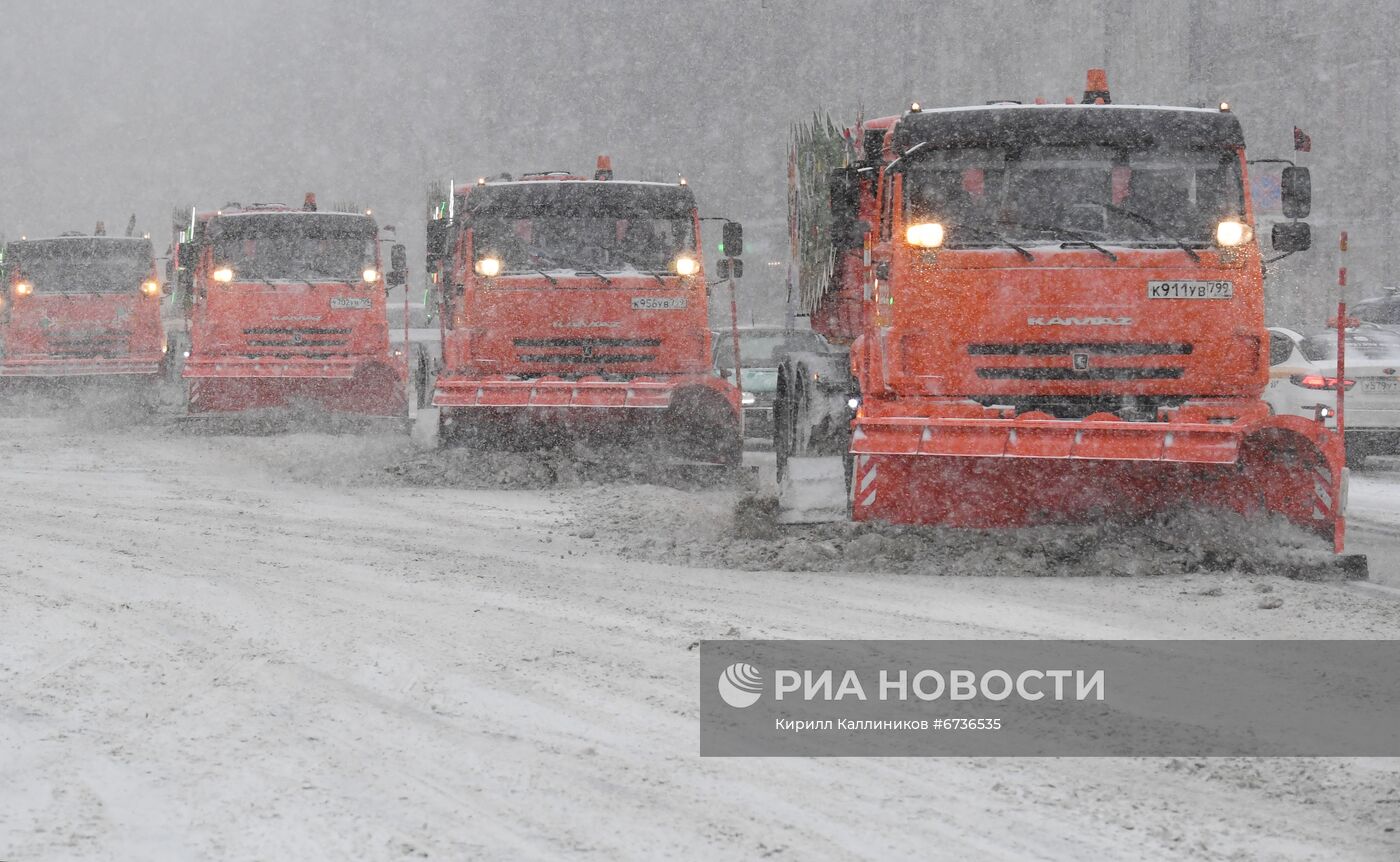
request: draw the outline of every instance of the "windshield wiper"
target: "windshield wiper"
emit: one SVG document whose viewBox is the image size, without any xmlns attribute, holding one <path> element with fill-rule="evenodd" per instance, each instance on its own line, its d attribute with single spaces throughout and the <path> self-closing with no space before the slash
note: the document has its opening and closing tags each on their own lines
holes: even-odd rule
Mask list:
<svg viewBox="0 0 1400 862">
<path fill-rule="evenodd" d="M 617 255 L 623 262 L 633 267 L 637 272 L 649 275 L 656 279 L 658 283 L 664 286 L 665 283 L 658 271 L 644 269 L 637 264 L 634 260 L 622 255 Z"/>
<path fill-rule="evenodd" d="M 1159 224 L 1146 216 L 1132 210 L 1110 203 L 1102 204 L 1106 210 L 1119 214 L 1138 222 L 1152 230 L 1157 231 L 1160 237 L 1168 239 L 1188 254 L 1194 262 L 1201 263 L 1201 258 L 1197 252 L 1183 240 L 1173 236 Z"/>
<path fill-rule="evenodd" d="M 1049 225 L 1025 225 L 1030 229 L 1058 235 L 1087 246 L 1107 256 L 1114 262 L 1118 261 L 1117 255 L 1081 232 L 1059 226 Z"/>
<path fill-rule="evenodd" d="M 535 271 L 542 276 L 549 282 L 551 286 L 556 286 L 558 282 L 557 278 L 551 275 L 542 269 L 535 268 Z"/>
<path fill-rule="evenodd" d="M 613 281 L 600 272 L 595 270 L 579 269 L 575 269 L 575 272 L 581 274 L 594 275 L 603 281 L 605 285 L 611 285 Z"/>
<path fill-rule="evenodd" d="M 998 243 L 1014 250 L 1028 261 L 1035 262 L 1034 255 L 1025 248 L 1011 241 L 997 231 L 987 227 L 964 225 L 955 225 L 952 229 L 953 234 L 964 231 L 992 238 Z"/>
</svg>

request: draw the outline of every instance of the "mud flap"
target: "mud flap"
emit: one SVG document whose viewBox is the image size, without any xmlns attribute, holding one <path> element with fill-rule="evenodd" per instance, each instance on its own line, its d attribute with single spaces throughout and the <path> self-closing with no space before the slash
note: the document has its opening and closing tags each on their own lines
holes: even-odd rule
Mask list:
<svg viewBox="0 0 1400 862">
<path fill-rule="evenodd" d="M 788 456 L 778 481 L 779 523 L 792 524 L 845 521 L 848 517 L 848 496 L 845 457 L 837 455 L 814 457 Z"/>
<path fill-rule="evenodd" d="M 435 450 L 441 446 L 441 429 L 440 425 L 441 413 L 440 408 L 432 407 L 418 407 L 415 413 L 411 430 L 411 440 L 414 447 L 423 451 Z"/>
</svg>

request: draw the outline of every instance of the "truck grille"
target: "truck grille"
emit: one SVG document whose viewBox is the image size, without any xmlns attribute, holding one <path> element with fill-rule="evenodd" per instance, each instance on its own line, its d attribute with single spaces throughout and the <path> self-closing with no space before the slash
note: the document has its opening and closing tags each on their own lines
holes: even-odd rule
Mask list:
<svg viewBox="0 0 1400 862">
<path fill-rule="evenodd" d="M 84 358 L 125 356 L 129 351 L 130 334 L 123 332 L 95 332 L 91 333 L 66 333 L 49 335 L 48 344 L 50 353 L 57 357 Z"/>
<path fill-rule="evenodd" d="M 1103 356 L 1140 356 L 1191 355 L 1194 346 L 1189 343 L 1111 342 L 1083 342 L 1079 343 L 991 343 L 969 344 L 967 351 L 970 355 L 999 356 L 1064 356 L 1081 353 Z"/>
<path fill-rule="evenodd" d="M 558 338 L 540 339 L 518 338 L 512 342 L 517 349 L 517 359 L 523 363 L 596 366 L 600 365 L 654 362 L 657 358 L 657 352 L 638 352 L 637 348 L 657 348 L 662 343 L 660 339 L 598 338 Z"/>
<path fill-rule="evenodd" d="M 258 327 L 243 330 L 249 350 L 240 354 L 246 358 L 263 358 L 286 359 L 294 358 L 323 359 L 348 355 L 344 348 L 349 341 L 350 328 L 299 327 Z"/>
<path fill-rule="evenodd" d="M 1185 371 L 1180 367 L 1115 367 L 1082 369 L 1037 367 L 1027 368 L 1007 368 L 977 368 L 977 374 L 981 379 L 999 380 L 1078 381 L 1161 380 L 1181 379 Z"/>
</svg>

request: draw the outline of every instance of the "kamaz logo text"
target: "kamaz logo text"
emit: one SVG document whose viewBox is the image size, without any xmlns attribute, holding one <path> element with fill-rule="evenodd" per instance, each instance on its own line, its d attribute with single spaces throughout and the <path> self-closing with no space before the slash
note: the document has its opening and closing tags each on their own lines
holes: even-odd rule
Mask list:
<svg viewBox="0 0 1400 862">
<path fill-rule="evenodd" d="M 1129 326 L 1133 325 L 1133 319 L 1128 317 L 1028 317 L 1027 326 Z"/>
<path fill-rule="evenodd" d="M 562 322 L 556 321 L 551 324 L 552 327 L 558 329 L 574 329 L 615 328 L 620 326 L 620 322 L 612 321 L 572 321 Z"/>
</svg>

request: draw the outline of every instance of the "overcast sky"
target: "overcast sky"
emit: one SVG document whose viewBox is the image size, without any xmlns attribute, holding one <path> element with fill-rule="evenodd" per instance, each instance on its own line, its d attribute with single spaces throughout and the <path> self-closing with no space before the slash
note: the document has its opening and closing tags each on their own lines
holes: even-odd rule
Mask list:
<svg viewBox="0 0 1400 862">
<path fill-rule="evenodd" d="M 418 270 L 426 183 L 535 169 L 589 170 L 598 152 L 611 153 L 619 178 L 690 179 L 706 214 L 741 218 L 750 229 L 749 293 L 774 292 L 778 272 L 762 263 L 785 257 L 785 150 L 789 123 L 821 108 L 848 122 L 862 106 L 871 117 L 899 111 L 913 97 L 930 104 L 978 103 L 992 98 L 1060 98 L 1080 92 L 1086 67 L 1108 64 L 1114 91 L 1141 102 L 1209 102 L 1213 86 L 1285 96 L 1318 80 L 1317 63 L 1299 65 L 1300 50 L 1336 55 L 1314 32 L 1298 33 L 1309 4 L 1167 0 L 1159 4 L 1045 0 L 864 3 L 847 0 L 596 0 L 592 2 L 383 2 L 303 0 L 134 0 L 128 3 L 7 1 L 0 27 L 0 66 L 7 84 L 0 149 L 0 231 L 10 237 L 90 229 L 98 217 L 118 231 L 133 211 L 163 251 L 173 207 L 259 200 L 300 201 L 303 191 L 316 191 L 323 204 L 350 200 L 401 226 Z M 1269 137 L 1254 149 L 1287 150 L 1281 136 L 1308 107 L 1262 111 L 1258 97 L 1239 106 L 1248 134 Z M 1376 24 L 1354 17 L 1315 25 L 1356 29 L 1335 38 L 1361 52 L 1379 47 Z M 1256 9 L 1244 31 L 1215 26 L 1227 7 Z M 1374 130 L 1394 150 L 1392 122 Z"/>
</svg>

